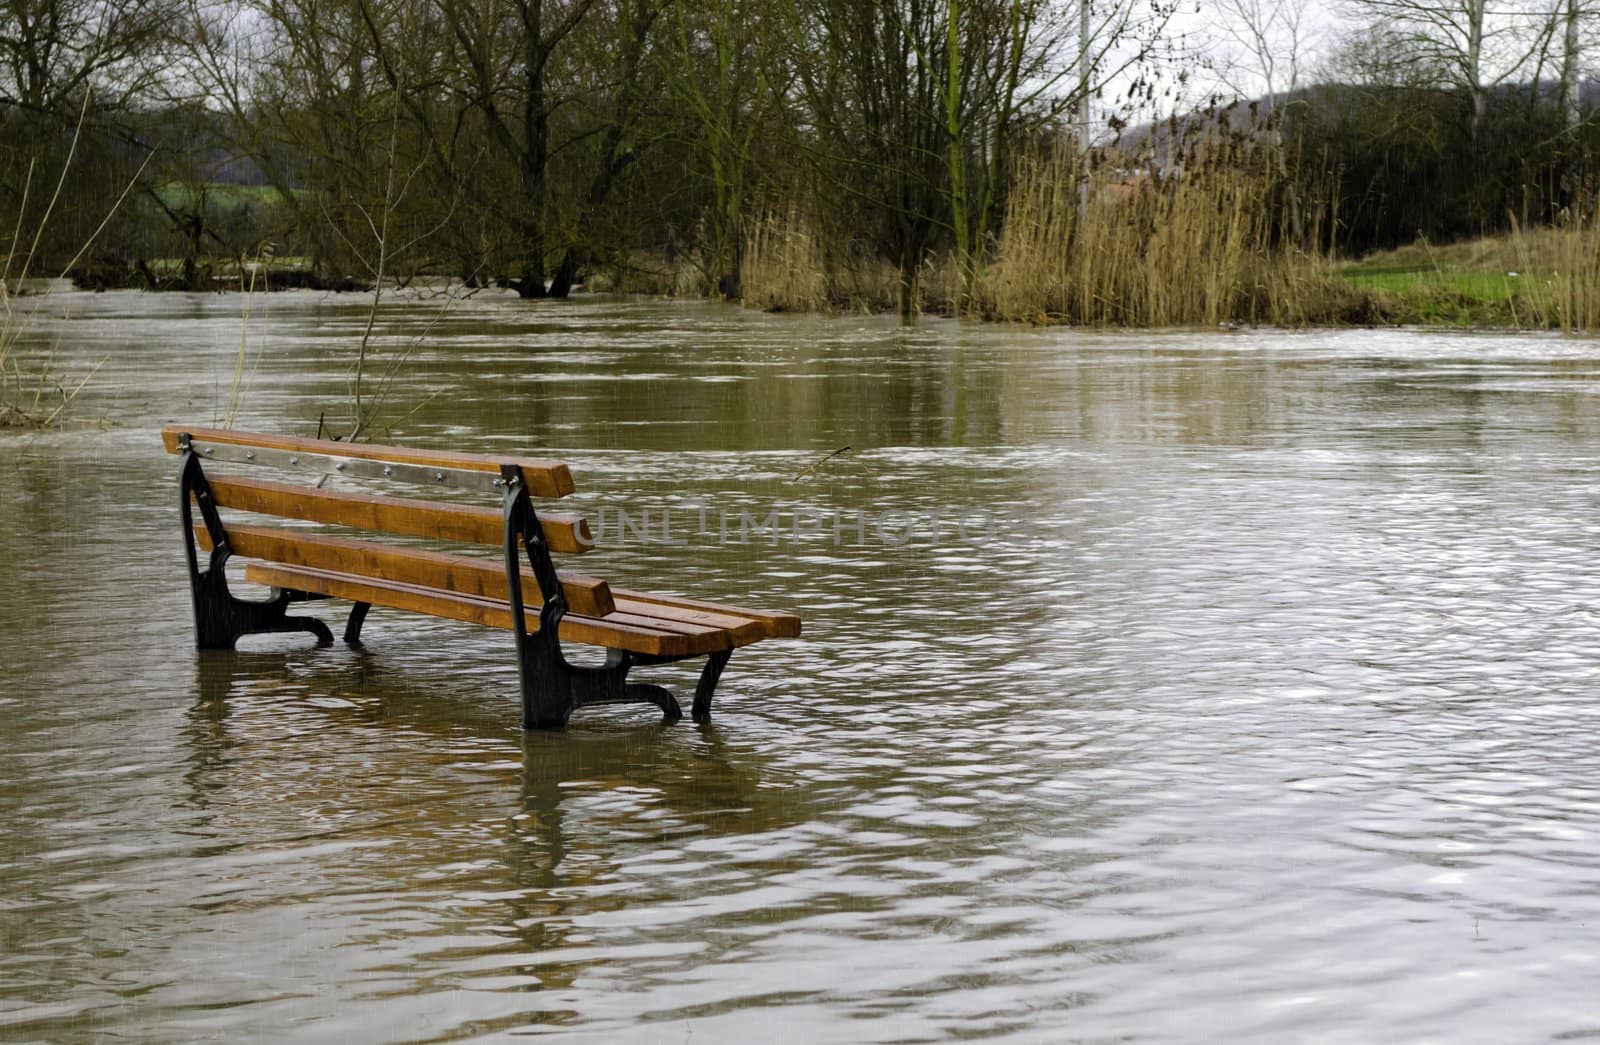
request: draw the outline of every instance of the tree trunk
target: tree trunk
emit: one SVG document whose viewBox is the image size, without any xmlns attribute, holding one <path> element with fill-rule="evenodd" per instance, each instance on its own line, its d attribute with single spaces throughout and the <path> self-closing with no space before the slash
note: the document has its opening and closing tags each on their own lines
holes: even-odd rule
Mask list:
<svg viewBox="0 0 1600 1045">
<path fill-rule="evenodd" d="M 564 254 L 552 278 L 547 297 L 555 299 L 565 299 L 569 297 L 572 288 L 577 280 L 579 265 L 575 252 L 569 249 Z"/>
<path fill-rule="evenodd" d="M 913 251 L 907 250 L 902 252 L 899 268 L 900 272 L 898 307 L 899 316 L 903 322 L 914 322 L 918 314 L 920 259 Z"/>
<path fill-rule="evenodd" d="M 1569 136 L 1575 136 L 1580 119 L 1579 72 L 1580 47 L 1579 40 L 1579 24 L 1580 7 L 1579 0 L 1566 0 L 1564 7 L 1564 42 L 1561 70 L 1561 104 L 1565 127 Z"/>
<path fill-rule="evenodd" d="M 185 257 L 183 261 L 182 277 L 184 289 L 192 291 L 202 289 L 200 285 L 201 280 L 199 259 L 204 233 L 204 220 L 198 213 L 186 216 L 185 223 L 188 243 Z"/>
<path fill-rule="evenodd" d="M 1471 99 L 1470 136 L 1476 143 L 1487 109 L 1487 94 L 1482 81 L 1482 55 L 1486 7 L 1485 0 L 1468 0 L 1468 33 L 1466 57 L 1466 77 Z"/>
<path fill-rule="evenodd" d="M 542 260 L 531 258 L 524 264 L 522 278 L 509 283 L 523 300 L 545 298 L 549 295 L 544 277 Z"/>
<path fill-rule="evenodd" d="M 960 29 L 961 9 L 959 0 L 946 0 L 946 81 L 944 86 L 945 130 L 947 137 L 947 164 L 949 184 L 949 202 L 955 239 L 958 289 L 955 306 L 958 313 L 965 311 L 968 302 L 973 266 L 970 219 L 967 196 L 965 138 L 961 109 L 962 84 L 961 77 Z"/>
</svg>

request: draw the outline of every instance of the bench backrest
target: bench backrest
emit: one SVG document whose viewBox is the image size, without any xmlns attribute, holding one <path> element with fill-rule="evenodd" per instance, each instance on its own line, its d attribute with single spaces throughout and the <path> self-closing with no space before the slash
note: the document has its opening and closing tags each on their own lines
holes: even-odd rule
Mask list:
<svg viewBox="0 0 1600 1045">
<path fill-rule="evenodd" d="M 181 453 L 181 440 L 187 435 L 196 453 L 204 459 L 268 465 L 289 469 L 304 469 L 318 477 L 332 473 L 355 476 L 393 478 L 441 488 L 501 492 L 501 467 L 511 464 L 520 468 L 534 497 L 559 498 L 575 491 L 567 465 L 542 459 L 436 451 L 178 425 L 166 425 L 161 432 L 167 453 Z"/>
<path fill-rule="evenodd" d="M 557 577 L 548 553 L 582 554 L 595 544 L 588 522 L 574 514 L 534 512 L 529 496 L 558 499 L 574 490 L 566 464 L 537 458 L 507 457 L 322 440 L 170 424 L 161 431 L 167 452 L 185 454 L 181 498 L 191 569 L 198 565 L 194 536 L 212 550 L 214 566 L 233 553 L 284 560 L 285 543 L 295 543 L 294 553 L 318 568 L 341 569 L 350 564 L 386 562 L 391 570 L 429 570 L 427 554 L 394 551 L 368 542 L 325 537 L 313 541 L 288 532 L 223 526 L 215 509 L 220 508 L 443 541 L 501 546 L 505 555 L 505 583 L 490 586 L 520 611 L 524 579 L 536 582 L 539 599 L 549 607 L 560 592 L 559 609 L 569 604 L 581 614 L 599 616 L 611 611 L 612 601 L 603 581 Z M 326 489 L 294 482 L 205 474 L 200 465 L 214 462 L 269 466 L 321 482 L 329 475 L 397 480 L 460 494 L 498 494 L 501 507 Z M 191 504 L 198 505 L 204 526 L 194 525 Z M 525 548 L 531 569 L 523 570 L 519 561 Z"/>
</svg>

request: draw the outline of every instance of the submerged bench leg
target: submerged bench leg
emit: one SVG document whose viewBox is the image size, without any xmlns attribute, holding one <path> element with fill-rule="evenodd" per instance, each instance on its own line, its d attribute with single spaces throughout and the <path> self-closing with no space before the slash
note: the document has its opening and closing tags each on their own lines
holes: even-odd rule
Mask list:
<svg viewBox="0 0 1600 1045">
<path fill-rule="evenodd" d="M 523 726 L 527 729 L 563 729 L 574 711 L 580 707 L 605 704 L 642 703 L 653 704 L 662 711 L 664 721 L 673 722 L 682 718 L 681 707 L 671 692 L 658 685 L 625 682 L 629 666 L 586 668 L 563 663 L 552 670 L 550 664 L 532 665 L 523 674 Z"/>
<path fill-rule="evenodd" d="M 666 689 L 658 685 L 638 683 L 630 683 L 625 686 L 624 702 L 639 702 L 655 704 L 663 713 L 663 722 L 676 722 L 682 718 L 682 710 L 674 695 Z"/>
<path fill-rule="evenodd" d="M 641 660 L 629 651 L 609 650 L 603 665 L 593 667 L 570 664 L 564 656 L 558 630 L 567 610 L 562 585 L 553 565 L 538 517 L 529 499 L 521 469 L 515 465 L 500 466 L 504 488 L 505 556 L 508 601 L 518 653 L 524 728 L 563 728 L 575 709 L 595 704 L 650 703 L 660 708 L 666 721 L 677 721 L 683 714 L 675 697 L 661 686 L 627 683 L 627 674 Z M 522 594 L 521 554 L 524 548 L 544 602 L 538 612 L 538 627 L 531 632 L 527 629 L 526 609 Z"/>
<path fill-rule="evenodd" d="M 332 645 L 332 634 L 323 622 L 313 617 L 293 617 L 286 614 L 289 603 L 304 600 L 299 593 L 280 590 L 267 602 L 248 602 L 234 597 L 229 590 L 221 565 L 214 562 L 212 567 L 191 577 L 196 630 L 196 645 L 202 649 L 233 649 L 239 637 L 250 634 L 298 632 L 307 632 L 315 635 L 320 645 Z"/>
<path fill-rule="evenodd" d="M 682 718 L 681 706 L 671 692 L 657 685 L 627 682 L 627 675 L 637 660 L 625 651 L 609 650 L 605 664 L 594 667 L 574 665 L 565 660 L 558 643 L 542 637 L 543 630 L 523 637 L 520 678 L 523 698 L 523 726 L 527 729 L 563 729 L 574 710 L 581 707 L 604 704 L 649 703 L 659 708 L 668 723 Z"/>
<path fill-rule="evenodd" d="M 301 592 L 278 588 L 270 600 L 263 602 L 243 601 L 231 594 L 224 569 L 232 554 L 228 536 L 218 515 L 212 493 L 186 435 L 180 441 L 184 451 L 179 479 L 180 520 L 189 575 L 198 649 L 232 649 L 241 636 L 258 633 L 307 632 L 315 635 L 320 645 L 331 645 L 333 636 L 325 624 L 313 617 L 289 617 L 286 609 L 291 602 L 318 597 Z M 201 566 L 194 531 L 193 509 L 198 507 L 213 547 L 204 570 Z"/>
<path fill-rule="evenodd" d="M 346 623 L 342 641 L 350 645 L 361 645 L 360 635 L 361 630 L 371 605 L 365 602 L 355 602 Z"/>
<path fill-rule="evenodd" d="M 692 709 L 693 720 L 702 723 L 709 722 L 711 704 L 714 691 L 722 673 L 731 656 L 731 651 L 722 651 L 709 655 L 696 686 Z"/>
</svg>

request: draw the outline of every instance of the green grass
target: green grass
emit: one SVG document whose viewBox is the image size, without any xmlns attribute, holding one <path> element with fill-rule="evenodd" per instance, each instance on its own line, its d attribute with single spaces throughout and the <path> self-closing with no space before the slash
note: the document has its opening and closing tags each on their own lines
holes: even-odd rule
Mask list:
<svg viewBox="0 0 1600 1045">
<path fill-rule="evenodd" d="M 212 182 L 204 184 L 203 189 L 208 206 L 231 209 L 243 205 L 252 209 L 275 205 L 281 201 L 281 194 L 273 186 L 245 185 Z M 165 205 L 175 208 L 191 206 L 195 198 L 195 188 L 192 184 L 183 182 L 171 182 L 161 188 L 159 193 Z"/>
<path fill-rule="evenodd" d="M 1505 300 L 1515 293 L 1520 278 L 1492 272 L 1451 270 L 1442 271 L 1379 267 L 1367 268 L 1356 266 L 1341 270 L 1340 275 L 1350 286 L 1403 295 L 1444 293 L 1487 304 Z"/>
<path fill-rule="evenodd" d="M 1396 323 L 1467 327 L 1518 327 L 1538 324 L 1528 295 L 1536 291 L 1541 274 L 1520 272 L 1517 257 L 1528 255 L 1507 237 L 1490 237 L 1441 246 L 1421 242 L 1344 264 L 1336 273 L 1351 288 L 1372 294 L 1382 312 Z"/>
<path fill-rule="evenodd" d="M 266 259 L 246 257 L 244 261 L 246 267 L 258 269 L 267 268 L 274 272 L 309 270 L 311 261 L 308 256 L 284 255 Z M 147 264 L 158 276 L 174 275 L 182 270 L 183 258 L 174 256 L 149 258 Z M 238 259 L 215 254 L 208 254 L 199 259 L 215 268 L 232 272 L 236 271 L 239 263 Z"/>
</svg>

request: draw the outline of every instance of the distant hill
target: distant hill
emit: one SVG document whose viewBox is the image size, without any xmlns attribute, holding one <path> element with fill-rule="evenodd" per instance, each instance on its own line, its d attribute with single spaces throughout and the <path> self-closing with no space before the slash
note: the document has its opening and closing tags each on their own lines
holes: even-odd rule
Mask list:
<svg viewBox="0 0 1600 1045">
<path fill-rule="evenodd" d="M 1336 109 L 1350 93 L 1366 89 L 1359 85 L 1335 83 L 1314 85 L 1294 91 L 1210 105 L 1163 119 L 1125 127 L 1106 146 L 1135 153 L 1153 153 L 1158 157 L 1169 154 L 1205 134 L 1221 130 L 1249 134 L 1270 112 L 1282 112 L 1297 105 Z M 1554 106 L 1559 102 L 1560 86 L 1558 80 L 1540 80 L 1537 86 L 1527 83 L 1498 85 L 1490 91 L 1491 102 L 1528 96 L 1535 89 L 1541 102 Z M 1579 107 L 1590 112 L 1600 108 L 1600 79 L 1589 77 L 1579 83 Z M 1438 94 L 1445 95 L 1455 93 L 1452 88 L 1438 88 Z"/>
</svg>

